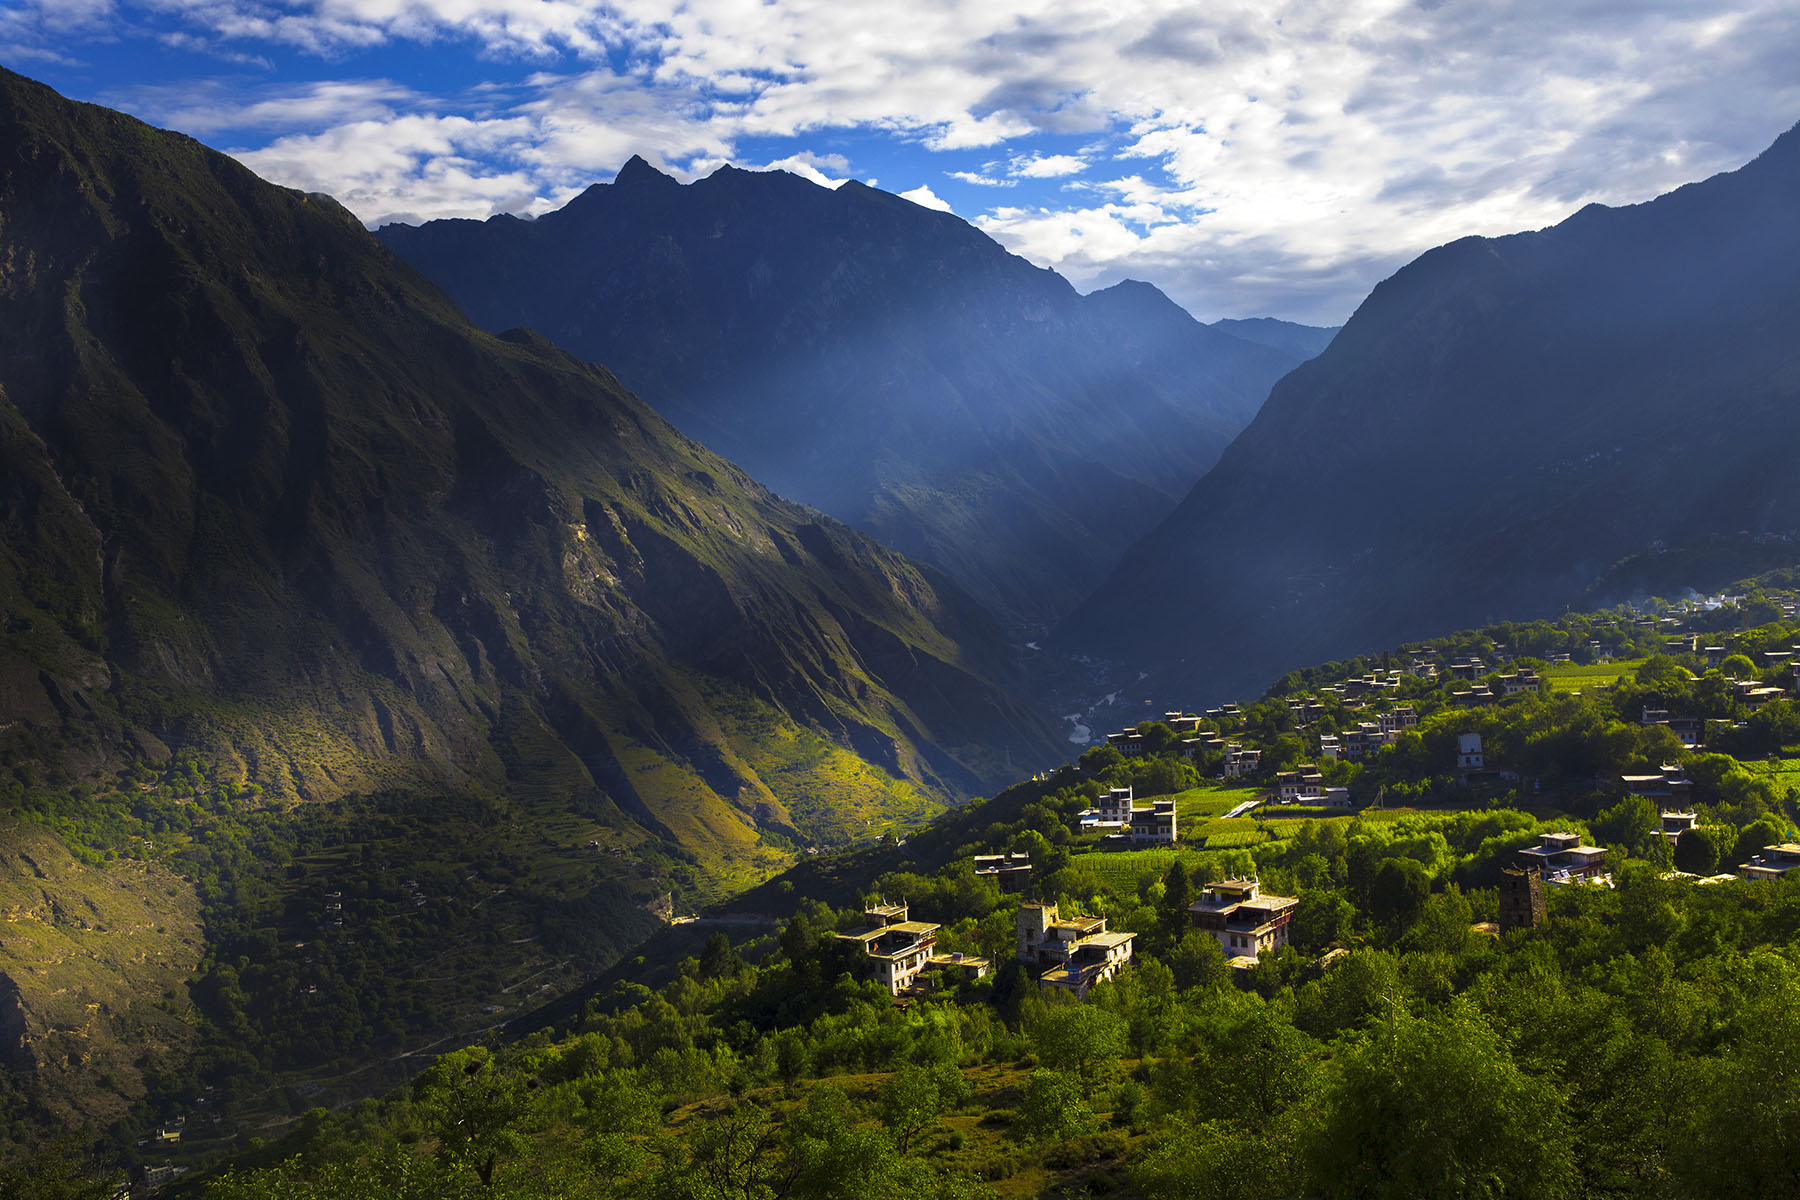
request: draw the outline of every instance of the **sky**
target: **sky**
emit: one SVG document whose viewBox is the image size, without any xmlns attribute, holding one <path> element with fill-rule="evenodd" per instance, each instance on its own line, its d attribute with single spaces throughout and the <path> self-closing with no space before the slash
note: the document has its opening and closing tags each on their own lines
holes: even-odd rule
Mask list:
<svg viewBox="0 0 1800 1200">
<path fill-rule="evenodd" d="M 1084 291 L 1133 277 L 1154 283 L 1203 320 L 1265 315 L 1317 324 L 1340 324 L 1374 285 L 1429 247 L 1470 234 L 1495 235 L 1552 224 L 1588 203 L 1630 204 L 1747 161 L 1800 119 L 1800 5 L 1791 0 L 1050 0 L 617 0 L 0 0 L 0 62 L 62 91 L 198 137 L 279 184 L 332 193 L 367 223 L 551 211 L 637 153 L 686 181 L 723 165 L 793 170 L 827 186 L 852 177 L 968 219 L 1024 258 L 1059 271 Z"/>
</svg>

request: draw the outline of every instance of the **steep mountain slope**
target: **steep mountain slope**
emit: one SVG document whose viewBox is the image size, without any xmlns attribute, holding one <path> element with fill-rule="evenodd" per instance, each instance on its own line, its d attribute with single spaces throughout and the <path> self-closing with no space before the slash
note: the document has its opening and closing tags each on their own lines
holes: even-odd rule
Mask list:
<svg viewBox="0 0 1800 1200">
<path fill-rule="evenodd" d="M 1250 691 L 1292 667 L 1487 620 L 1552 614 L 1625 555 L 1742 531 L 1768 539 L 1800 535 L 1800 253 L 1800 132 L 1790 131 L 1750 165 L 1629 208 L 1588 207 L 1554 228 L 1495 239 L 1469 238 L 1431 251 L 1376 288 L 1323 354 L 1283 379 L 1255 420 L 1166 522 L 1128 553 L 1117 572 L 1057 633 L 1063 643 L 1153 666 L 1161 695 L 1191 702 Z"/>
<path fill-rule="evenodd" d="M 1245 342 L 1201 325 L 1147 284 L 1127 284 L 1084 298 L 1054 273 L 1033 268 L 963 221 L 853 182 L 832 191 L 783 172 L 755 173 L 727 168 L 685 187 L 634 157 L 611 184 L 593 186 L 561 210 L 530 222 L 509 217 L 384 227 L 378 236 L 444 287 L 485 328 L 528 325 L 580 356 L 602 362 L 686 433 L 742 465 L 778 492 L 817 506 L 948 572 L 994 611 L 1029 626 L 1064 614 L 1113 565 L 1122 547 L 1164 515 L 1256 411 L 1271 385 L 1302 356 Z"/>
<path fill-rule="evenodd" d="M 392 788 L 442 796 L 516 796 L 538 815 L 577 812 L 617 847 L 655 846 L 694 865 L 694 891 L 766 872 L 803 840 L 839 840 L 870 822 L 923 814 L 1056 753 L 1050 730 L 1010 692 L 1016 669 L 998 627 L 957 589 L 838 523 L 770 494 L 740 470 L 679 435 L 600 368 L 582 364 L 531 333 L 485 334 L 329 199 L 275 188 L 198 143 L 0 73 L 0 771 L 0 809 L 90 813 L 122 766 L 197 755 L 219 782 L 188 789 L 222 808 Z M 609 883 L 602 914 L 569 902 L 577 942 L 615 955 L 650 919 L 619 912 Z M 171 808 L 175 831 L 198 820 Z"/>
</svg>

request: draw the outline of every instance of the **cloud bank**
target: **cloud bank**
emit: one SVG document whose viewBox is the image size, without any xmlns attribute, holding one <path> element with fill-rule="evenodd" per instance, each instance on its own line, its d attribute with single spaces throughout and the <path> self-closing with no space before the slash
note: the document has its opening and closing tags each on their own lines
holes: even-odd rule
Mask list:
<svg viewBox="0 0 1800 1200">
<path fill-rule="evenodd" d="M 211 56 L 220 73 L 181 87 L 122 82 L 95 97 L 219 142 L 275 181 L 331 192 L 367 221 L 545 211 L 637 153 L 690 177 L 728 160 L 782 166 L 826 184 L 876 175 L 923 203 L 955 207 L 1012 249 L 1086 287 L 1149 278 L 1202 317 L 1266 314 L 1338 322 L 1376 281 L 1425 248 L 1462 235 L 1542 227 L 1588 202 L 1634 202 L 1744 161 L 1800 116 L 1800 10 L 1788 0 L 1494 0 L 1240 0 L 1116 3 L 1106 0 L 785 0 L 781 3 L 517 0 L 27 0 L 0 10 L 0 52 L 51 63 L 124 38 Z M 368 69 L 409 57 L 460 63 L 440 78 Z"/>
</svg>

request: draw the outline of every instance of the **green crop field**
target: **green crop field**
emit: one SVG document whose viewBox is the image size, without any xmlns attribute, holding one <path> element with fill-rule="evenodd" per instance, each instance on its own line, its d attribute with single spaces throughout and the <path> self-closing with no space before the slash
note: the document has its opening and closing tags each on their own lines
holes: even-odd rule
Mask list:
<svg viewBox="0 0 1800 1200">
<path fill-rule="evenodd" d="M 1122 895 L 1134 892 L 1141 877 L 1147 872 L 1162 876 L 1171 864 L 1179 859 L 1191 872 L 1205 857 L 1197 850 L 1187 849 L 1156 848 L 1136 851 L 1094 852 L 1075 857 L 1071 863 L 1077 870 L 1092 876 L 1105 886 Z"/>
<path fill-rule="evenodd" d="M 1189 822 L 1218 817 L 1245 802 L 1257 798 L 1262 790 L 1254 787 L 1223 787 L 1215 785 L 1206 785 L 1179 793 L 1175 795 L 1178 820 L 1183 827 Z"/>
<path fill-rule="evenodd" d="M 1619 678 L 1635 674 L 1645 659 L 1615 661 L 1611 663 L 1582 665 L 1572 664 L 1558 664 L 1547 667 L 1543 673 L 1551 692 L 1583 691 L 1612 686 Z"/>
<path fill-rule="evenodd" d="M 1774 760 L 1744 760 L 1744 765 L 1753 772 L 1772 775 L 1782 782 L 1790 784 L 1800 784 L 1800 758 L 1785 757 Z"/>
<path fill-rule="evenodd" d="M 1366 809 L 1359 813 L 1357 819 L 1370 822 L 1393 821 L 1402 819 L 1416 814 L 1419 810 L 1404 807 L 1394 808 L 1372 808 Z"/>
<path fill-rule="evenodd" d="M 1265 840 L 1265 834 L 1259 828 L 1245 831 L 1229 831 L 1207 834 L 1204 848 L 1211 850 L 1246 848 L 1259 844 Z"/>
</svg>

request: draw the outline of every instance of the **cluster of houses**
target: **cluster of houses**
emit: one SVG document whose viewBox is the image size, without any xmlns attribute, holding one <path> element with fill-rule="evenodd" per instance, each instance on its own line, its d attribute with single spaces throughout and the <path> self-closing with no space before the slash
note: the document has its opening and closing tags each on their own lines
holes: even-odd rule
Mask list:
<svg viewBox="0 0 1800 1200">
<path fill-rule="evenodd" d="M 1017 911 L 1015 957 L 1029 969 L 1042 988 L 1060 989 L 1083 998 L 1096 983 L 1114 978 L 1132 959 L 1135 933 L 1108 931 L 1106 917 L 1078 913 L 1063 917 L 1055 903 L 1023 903 Z M 989 959 L 961 953 L 941 953 L 935 948 L 940 925 L 909 920 L 908 905 L 880 903 L 865 907 L 866 928 L 836 936 L 859 947 L 877 979 L 895 998 L 923 990 L 922 976 L 929 971 L 950 971 L 968 981 L 983 978 L 993 969 Z M 1289 943 L 1289 926 L 1300 900 L 1262 892 L 1259 879 L 1253 876 L 1209 882 L 1187 912 L 1193 927 L 1215 938 L 1235 971 L 1253 966 L 1261 954 L 1280 950 Z M 1578 884 L 1611 886 L 1606 847 L 1586 844 L 1576 832 L 1556 831 L 1538 834 L 1537 843 L 1518 850 L 1517 865 L 1502 872 L 1499 897 L 1499 922 L 1489 932 L 1537 924 L 1545 918 L 1545 888 Z M 1674 765 L 1655 775 L 1623 777 L 1634 793 L 1661 800 L 1662 832 L 1672 843 L 1694 825 L 1695 815 L 1684 799 L 1693 786 Z M 1738 869 L 1744 879 L 1778 879 L 1800 867 L 1800 843 L 1770 845 Z M 1028 854 L 976 856 L 976 871 L 1012 891 L 1023 890 L 1030 875 Z M 1721 874 L 1701 882 L 1718 882 L 1736 877 Z"/>
<path fill-rule="evenodd" d="M 1017 910 L 1015 956 L 1036 978 L 1041 988 L 1063 990 L 1082 998 L 1099 982 L 1112 979 L 1133 957 L 1135 933 L 1108 930 L 1106 917 L 1077 913 L 1064 916 L 1055 903 L 1024 903 Z M 969 981 L 987 976 L 993 965 L 985 957 L 937 951 L 938 924 L 910 920 L 908 905 L 880 902 L 864 909 L 865 928 L 836 937 L 859 948 L 876 980 L 895 998 L 925 990 L 932 971 L 952 971 Z M 1299 903 L 1298 899 L 1262 893 L 1257 877 L 1210 882 L 1187 911 L 1193 926 L 1216 939 L 1234 969 L 1253 966 L 1259 955 L 1288 945 L 1288 926 Z M 980 856 L 978 863 L 1002 862 L 1012 870 L 1012 860 L 1029 856 Z"/>
<path fill-rule="evenodd" d="M 1147 807 L 1135 806 L 1131 787 L 1111 787 L 1095 804 L 1077 815 L 1078 828 L 1083 831 L 1098 830 L 1109 834 L 1102 843 L 1120 847 L 1141 847 L 1177 844 L 1177 817 L 1174 798 L 1153 799 Z"/>
<path fill-rule="evenodd" d="M 1394 744 L 1404 732 L 1417 726 L 1418 718 L 1415 708 L 1409 704 L 1395 706 L 1376 715 L 1375 720 L 1359 722 L 1354 728 L 1346 729 L 1342 735 L 1320 735 L 1320 758 L 1355 761 L 1371 755 L 1382 746 Z"/>
</svg>

